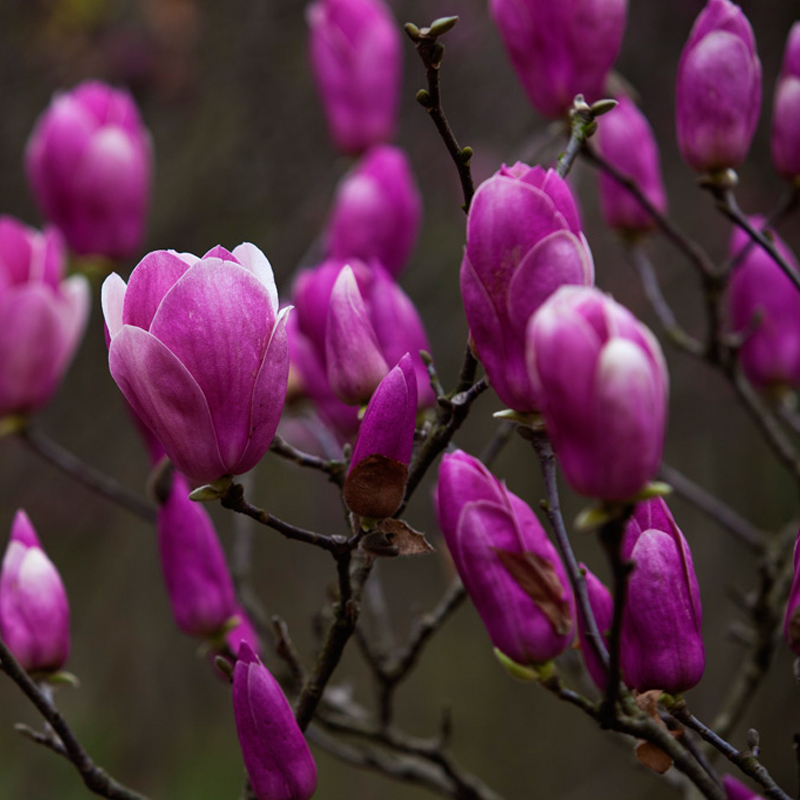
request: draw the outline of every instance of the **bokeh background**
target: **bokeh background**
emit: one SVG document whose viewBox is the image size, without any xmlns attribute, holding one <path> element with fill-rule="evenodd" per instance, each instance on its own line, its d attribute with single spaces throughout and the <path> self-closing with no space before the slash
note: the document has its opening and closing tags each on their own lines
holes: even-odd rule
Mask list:
<svg viewBox="0 0 800 800">
<path fill-rule="evenodd" d="M 0 0 L 0 211 L 40 224 L 22 169 L 23 148 L 35 120 L 54 92 L 94 76 L 132 89 L 154 138 L 156 174 L 146 251 L 163 247 L 200 253 L 215 245 L 254 241 L 270 257 L 283 295 L 288 295 L 293 272 L 314 247 L 337 181 L 351 165 L 331 148 L 307 64 L 304 4 L 299 0 L 58 0 Z M 92 756 L 118 779 L 155 799 L 238 797 L 243 777 L 227 687 L 215 678 L 194 642 L 175 630 L 161 578 L 153 528 L 46 465 L 17 439 L 0 439 L 0 530 L 8 531 L 16 507 L 26 508 L 66 583 L 72 607 L 73 652 L 68 667 L 82 679 L 80 690 L 61 689 L 56 700 Z M 505 797 L 591 800 L 676 797 L 675 787 L 634 764 L 631 745 L 601 732 L 578 712 L 530 685 L 513 682 L 499 666 L 473 607 L 465 604 L 433 641 L 398 698 L 398 722 L 414 735 L 434 735 L 443 707 L 452 708 L 454 757 Z M 777 464 L 721 376 L 667 349 L 672 381 L 670 426 L 665 458 L 766 530 L 778 530 L 797 514 L 797 487 Z M 391 0 L 399 24 L 458 13 L 462 21 L 448 37 L 443 73 L 444 103 L 459 142 L 473 146 L 476 180 L 533 151 L 547 126 L 526 103 L 482 0 Z M 456 173 L 428 117 L 413 99 L 425 75 L 408 41 L 399 142 L 409 153 L 424 196 L 425 221 L 413 261 L 400 279 L 426 323 L 444 385 L 455 381 L 467 332 L 457 287 L 465 224 Z M 718 259 L 724 258 L 730 229 L 679 157 L 674 139 L 674 80 L 680 49 L 702 4 L 699 0 L 656 3 L 633 0 L 618 69 L 634 86 L 659 139 L 673 219 Z M 107 370 L 97 281 L 93 313 L 82 347 L 57 398 L 37 421 L 54 439 L 136 491 L 144 492 L 148 462 Z M 676 497 L 672 508 L 692 547 L 703 596 L 708 664 L 704 680 L 688 699 L 698 717 L 712 718 L 745 651 L 730 635 L 730 622 L 744 619 L 733 598 L 758 586 L 753 557 L 724 531 Z M 267 610 L 284 618 L 303 657 L 310 663 L 316 641 L 312 620 L 328 603 L 335 572 L 331 558 L 264 529 L 253 534 L 255 587 Z M 40 723 L 13 684 L 0 679 L 0 797 L 4 800 L 70 800 L 88 796 L 72 766 L 14 734 L 13 722 Z M 799 10 L 796 2 L 749 0 L 741 4 L 754 26 L 764 69 L 764 109 L 750 158 L 741 170 L 740 204 L 747 212 L 770 211 L 785 190 L 768 160 L 771 98 L 786 35 Z M 732 737 L 743 748 L 746 727 L 760 729 L 764 763 L 791 793 L 797 772 L 790 737 L 800 726 L 800 701 L 789 652 L 781 645 L 771 671 Z M 342 518 L 336 493 L 324 480 L 268 455 L 252 477 L 251 499 L 286 520 L 327 533 L 341 532 Z M 649 323 L 655 324 L 621 245 L 599 218 L 593 170 L 579 162 L 572 175 L 597 267 L 598 283 Z M 433 607 L 451 576 L 446 557 L 441 554 L 380 564 L 395 635 L 402 642 L 416 613 Z M 322 798 L 429 798 L 433 794 L 340 764 L 317 748 Z M 656 239 L 650 248 L 668 297 L 689 329 L 702 330 L 697 278 L 678 252 Z M 514 438 L 497 463 L 496 472 L 533 504 L 543 495 L 535 458 L 523 441 Z M 492 435 L 498 400 L 486 392 L 457 438 L 458 445 L 476 454 Z M 334 679 L 367 706 L 374 702 L 374 687 L 353 645 Z M 440 543 L 430 503 L 431 478 L 420 488 L 406 518 Z M 577 554 L 605 575 L 601 554 L 589 536 L 575 536 Z M 229 553 L 240 522 L 215 507 L 212 512 Z M 796 251 L 800 248 L 800 226 L 792 219 L 781 232 Z M 565 516 L 572 521 L 582 503 L 564 487 Z M 581 685 L 572 653 L 564 668 Z M 136 260 L 119 267 L 127 275 Z"/>
</svg>

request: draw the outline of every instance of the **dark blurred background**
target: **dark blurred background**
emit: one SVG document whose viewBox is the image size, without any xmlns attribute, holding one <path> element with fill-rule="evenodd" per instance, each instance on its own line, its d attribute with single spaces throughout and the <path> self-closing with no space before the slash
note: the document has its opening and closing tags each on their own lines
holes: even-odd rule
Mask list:
<svg viewBox="0 0 800 800">
<path fill-rule="evenodd" d="M 322 227 L 336 182 L 351 164 L 331 149 L 307 64 L 304 7 L 300 0 L 59 0 L 0 0 L 0 211 L 41 225 L 23 175 L 22 154 L 29 131 L 54 92 L 94 76 L 132 89 L 154 138 L 157 171 L 146 250 L 166 247 L 201 254 L 211 246 L 253 241 L 269 256 L 285 298 L 293 272 Z M 16 507 L 27 509 L 65 582 L 71 601 L 73 649 L 68 668 L 81 678 L 81 688 L 60 690 L 56 700 L 91 755 L 121 781 L 159 800 L 237 798 L 243 776 L 227 687 L 214 677 L 196 642 L 176 631 L 162 583 L 152 528 L 40 461 L 16 439 L 0 440 L 0 531 L 8 531 Z M 415 735 L 435 735 L 443 706 L 452 708 L 455 757 L 505 797 L 586 800 L 676 797 L 675 787 L 634 764 L 631 743 L 615 739 L 535 686 L 513 682 L 497 663 L 474 609 L 465 604 L 429 646 L 413 678 L 400 690 L 398 722 Z M 766 530 L 777 530 L 797 512 L 797 487 L 777 464 L 721 376 L 667 349 L 672 381 L 670 426 L 665 458 Z M 398 22 L 428 23 L 438 16 L 458 14 L 462 21 L 448 37 L 442 84 L 445 107 L 459 142 L 473 146 L 476 180 L 529 152 L 547 126 L 531 109 L 508 63 L 484 2 L 477 0 L 392 0 Z M 455 381 L 466 335 L 457 277 L 465 237 L 459 185 L 441 141 L 414 96 L 425 75 L 408 41 L 399 142 L 409 153 L 424 196 L 425 222 L 416 254 L 401 279 L 427 325 L 440 375 L 448 388 Z M 680 50 L 702 2 L 683 0 L 671 3 L 632 2 L 618 70 L 634 85 L 659 140 L 672 215 L 679 226 L 702 242 L 717 259 L 725 258 L 729 228 L 678 156 L 674 138 L 674 79 Z M 144 492 L 148 461 L 107 370 L 97 283 L 86 338 L 59 394 L 37 421 L 53 438 L 134 490 Z M 704 681 L 688 696 L 693 711 L 705 721 L 714 716 L 745 650 L 729 634 L 730 621 L 744 619 L 731 596 L 758 586 L 753 557 L 728 534 L 676 497 L 670 504 L 692 548 L 703 597 L 708 664 Z M 268 611 L 284 617 L 304 658 L 310 663 L 315 641 L 310 620 L 327 603 L 335 572 L 331 558 L 262 529 L 255 534 L 254 572 L 257 591 Z M 14 734 L 13 722 L 41 723 L 11 682 L 0 679 L 0 799 L 69 800 L 88 796 L 72 766 Z M 769 212 L 785 190 L 768 159 L 771 99 L 786 36 L 799 8 L 797 2 L 742 2 L 755 30 L 764 69 L 764 110 L 750 157 L 740 172 L 739 201 L 746 212 Z M 791 655 L 782 644 L 769 677 L 756 694 L 732 741 L 743 749 L 745 728 L 759 728 L 765 764 L 790 793 L 796 789 L 791 734 L 800 727 Z M 287 521 L 331 533 L 341 531 L 341 512 L 335 492 L 318 473 L 307 474 L 269 454 L 253 477 L 252 499 Z M 649 323 L 655 324 L 620 244 L 599 218 L 593 170 L 579 162 L 573 173 L 600 285 Z M 451 576 L 445 556 L 383 562 L 379 567 L 399 642 L 417 613 L 433 607 Z M 317 749 L 321 798 L 428 798 L 429 792 L 346 767 Z M 667 295 L 688 328 L 700 332 L 703 314 L 695 274 L 676 251 L 657 239 L 650 247 Z M 534 505 L 543 494 L 537 464 L 524 441 L 514 438 L 494 470 Z M 476 454 L 493 434 L 499 402 L 487 392 L 456 439 L 460 446 Z M 367 706 L 375 700 L 370 678 L 352 645 L 334 679 Z M 428 479 L 408 511 L 408 520 L 439 544 Z M 577 555 L 605 575 L 601 554 L 590 537 L 575 535 Z M 229 553 L 238 521 L 215 507 L 213 515 Z M 800 247 L 800 228 L 793 219 L 781 231 L 796 252 Z M 572 520 L 583 504 L 564 488 L 566 519 Z M 136 261 L 119 268 L 126 276 Z"/>
</svg>

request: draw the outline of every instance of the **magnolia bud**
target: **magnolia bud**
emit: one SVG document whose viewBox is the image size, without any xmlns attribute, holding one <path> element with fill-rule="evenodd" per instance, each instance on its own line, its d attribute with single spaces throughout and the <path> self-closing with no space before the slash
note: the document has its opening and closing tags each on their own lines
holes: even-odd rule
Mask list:
<svg viewBox="0 0 800 800">
<path fill-rule="evenodd" d="M 772 158 L 778 172 L 789 180 L 797 180 L 800 176 L 800 22 L 796 22 L 792 27 L 787 41 L 781 73 L 776 86 L 772 124 Z"/>
<path fill-rule="evenodd" d="M 10 540 L 0 567 L 0 637 L 25 670 L 32 673 L 51 673 L 61 669 L 68 657 L 70 648 L 69 621 L 69 609 L 66 591 L 56 568 L 44 552 L 30 520 L 24 511 L 19 510 L 13 521 Z"/>
<path fill-rule="evenodd" d="M 675 694 L 691 689 L 701 678 L 706 664 L 701 629 L 702 615 L 699 590 L 688 545 L 662 497 L 639 503 L 626 528 L 621 547 L 621 558 L 634 564 L 629 576 L 620 642 L 621 668 L 626 683 L 639 691 L 660 690 Z"/>
<path fill-rule="evenodd" d="M 746 157 L 758 120 L 761 102 L 761 67 L 751 26 L 740 8 L 728 0 L 709 0 L 693 27 L 680 59 L 676 88 L 676 115 L 678 144 L 684 160 L 696 171 L 705 172 L 737 167 Z"/>
<path fill-rule="evenodd" d="M 290 706 L 279 685 L 248 644 L 242 641 L 233 675 L 232 697 L 235 722 L 244 762 L 254 794 L 258 800 L 308 800 L 316 790 L 317 778 L 316 766 L 305 739 L 296 722 Z"/>
</svg>

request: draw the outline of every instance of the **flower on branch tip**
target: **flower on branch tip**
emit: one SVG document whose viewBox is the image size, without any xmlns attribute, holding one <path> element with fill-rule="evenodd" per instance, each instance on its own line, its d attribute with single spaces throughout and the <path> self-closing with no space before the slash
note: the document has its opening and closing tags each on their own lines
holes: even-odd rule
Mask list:
<svg viewBox="0 0 800 800">
<path fill-rule="evenodd" d="M 0 418 L 7 415 L 33 412 L 46 405 L 55 393 L 83 335 L 90 308 L 90 291 L 88 282 L 84 276 L 77 275 L 64 279 L 65 255 L 62 237 L 55 228 L 49 227 L 41 233 L 8 216 L 0 216 Z"/>
<path fill-rule="evenodd" d="M 676 118 L 678 146 L 685 161 L 698 172 L 715 172 L 739 166 L 747 155 L 758 121 L 761 103 L 761 66 L 751 25 L 741 9 L 729 0 L 710 0 L 695 22 L 681 56 L 676 85 Z"/>
<path fill-rule="evenodd" d="M 788 37 L 780 76 L 776 85 L 773 108 L 771 146 L 773 162 L 778 172 L 787 179 L 797 181 L 800 176 L 800 21 L 793 24 Z"/>
<path fill-rule="evenodd" d="M 493 644 L 508 659 L 522 666 L 551 661 L 572 643 L 574 627 L 574 600 L 565 572 L 557 553 L 530 507 L 512 493 L 476 459 L 461 451 L 444 455 L 440 468 L 436 499 L 438 520 L 452 558 L 467 591 L 481 617 Z"/>
<path fill-rule="evenodd" d="M 569 483 L 579 493 L 604 500 L 624 501 L 636 495 L 655 474 L 661 459 L 666 424 L 668 377 L 662 350 L 652 333 L 620 304 L 593 287 L 564 286 L 552 295 L 530 320 L 527 332 L 528 364 L 537 402 L 560 464 Z"/>
<path fill-rule="evenodd" d="M 95 254 L 115 259 L 133 255 L 143 241 L 153 159 L 150 136 L 143 124 L 134 100 L 127 91 L 113 88 L 99 81 L 86 81 L 69 92 L 57 93 L 37 122 L 27 145 L 25 156 L 28 179 L 42 214 L 62 231 L 71 248 L 80 255 Z"/>
<path fill-rule="evenodd" d="M 60 670 L 68 658 L 70 647 L 69 621 L 70 617 L 66 592 L 59 573 L 42 548 L 33 525 L 25 512 L 18 510 L 13 521 L 10 538 L 0 569 L 0 637 L 23 668 L 30 673 L 54 673 Z"/>
<path fill-rule="evenodd" d="M 242 641 L 233 674 L 232 700 L 236 727 L 245 766 L 255 797 L 259 800 L 308 800 L 314 793 L 317 783 L 317 769 L 305 739 L 298 726 L 291 708 L 280 686 L 246 641 Z"/>
<path fill-rule="evenodd" d="M 255 466 L 270 446 L 285 399 L 289 361 L 286 321 L 289 308 L 280 311 L 271 266 L 259 248 L 245 242 L 231 252 L 218 245 L 201 258 L 172 251 L 153 251 L 138 263 L 127 284 L 115 273 L 103 282 L 102 305 L 110 339 L 109 362 L 111 374 L 135 412 L 154 433 L 177 469 L 196 482 L 208 483 L 227 475 L 241 474 Z"/>
<path fill-rule="evenodd" d="M 479 185 L 470 207 L 467 225 L 467 244 L 460 272 L 461 293 L 474 350 L 484 366 L 490 383 L 503 402 L 515 411 L 528 412 L 536 410 L 535 399 L 525 362 L 525 331 L 529 318 L 556 289 L 567 284 L 588 285 L 594 282 L 594 268 L 591 253 L 581 229 L 576 206 L 566 182 L 553 171 L 518 163 L 510 167 L 504 166 L 493 176 Z"/>
</svg>

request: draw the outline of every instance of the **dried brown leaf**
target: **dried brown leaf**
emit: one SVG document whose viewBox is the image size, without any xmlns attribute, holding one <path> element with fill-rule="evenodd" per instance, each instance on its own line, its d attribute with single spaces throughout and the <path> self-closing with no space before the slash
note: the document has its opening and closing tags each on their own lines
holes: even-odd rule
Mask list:
<svg viewBox="0 0 800 800">
<path fill-rule="evenodd" d="M 426 553 L 435 551 L 423 534 L 413 529 L 404 521 L 395 519 L 383 519 L 378 526 L 364 536 L 361 542 L 361 547 L 371 555 L 385 557 L 406 556 Z"/>
<path fill-rule="evenodd" d="M 530 551 L 516 552 L 495 548 L 501 563 L 521 589 L 529 596 L 545 615 L 558 635 L 568 635 L 573 627 L 573 618 L 568 600 L 562 584 L 551 562 Z"/>
</svg>

